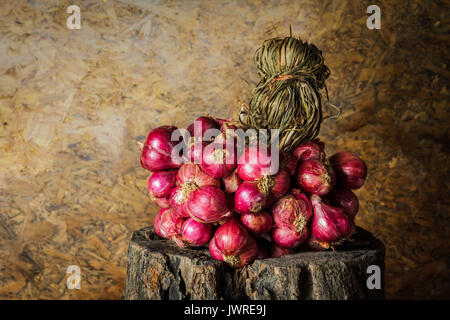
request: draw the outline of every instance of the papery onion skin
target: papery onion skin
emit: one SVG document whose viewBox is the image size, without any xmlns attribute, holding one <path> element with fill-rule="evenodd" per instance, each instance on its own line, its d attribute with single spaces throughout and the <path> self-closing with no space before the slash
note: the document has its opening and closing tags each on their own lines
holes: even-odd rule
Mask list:
<svg viewBox="0 0 450 320">
<path fill-rule="evenodd" d="M 222 178 L 223 188 L 223 190 L 227 193 L 235 193 L 237 190 L 239 185 L 243 182 L 241 178 L 240 178 L 235 170 L 230 174 L 229 175 Z"/>
<path fill-rule="evenodd" d="M 342 151 L 333 155 L 329 160 L 331 165 L 335 171 L 337 176 L 338 185 L 344 188 L 351 189 L 359 189 L 364 183 L 367 176 L 367 167 L 364 161 L 355 154 L 351 152 L 347 151 Z"/>
<path fill-rule="evenodd" d="M 273 205 L 271 209 L 276 226 L 282 228 L 290 228 L 296 232 L 302 233 L 306 227 L 313 213 L 312 208 L 311 202 L 305 194 L 301 193 L 295 195 L 289 194 L 281 198 L 275 203 Z"/>
<path fill-rule="evenodd" d="M 220 180 L 212 177 L 206 173 L 201 169 L 199 165 L 193 164 L 184 164 L 178 171 L 176 180 L 178 187 L 173 188 L 170 197 L 170 202 L 172 207 L 176 212 L 185 217 L 189 217 L 188 208 L 187 204 L 193 192 L 199 188 L 205 186 L 209 185 L 220 186 Z"/>
<path fill-rule="evenodd" d="M 331 205 L 340 207 L 344 208 L 346 212 L 350 215 L 353 219 L 357 213 L 359 209 L 359 201 L 356 195 L 352 191 L 348 189 L 338 188 L 334 188 L 327 196 L 331 204 Z"/>
<path fill-rule="evenodd" d="M 190 196 L 191 195 L 186 195 L 186 194 L 181 187 L 176 187 L 172 189 L 170 197 L 170 205 L 176 213 L 183 217 L 188 218 L 189 216 L 187 209 L 187 202 Z"/>
<path fill-rule="evenodd" d="M 272 236 L 273 241 L 278 245 L 282 247 L 289 248 L 294 248 L 306 241 L 309 235 L 309 230 L 306 226 L 301 233 L 298 232 L 290 228 L 283 227 L 273 229 Z"/>
<path fill-rule="evenodd" d="M 213 142 L 204 149 L 203 154 L 203 159 L 201 165 L 201 167 L 206 173 L 215 178 L 222 178 L 228 175 L 233 172 L 236 167 L 237 158 L 236 154 L 235 145 L 232 143 L 223 143 L 221 144 Z"/>
<path fill-rule="evenodd" d="M 165 209 L 162 213 L 160 217 L 159 224 L 159 229 L 160 233 L 164 238 L 173 240 L 179 247 L 184 248 L 184 244 L 182 240 L 182 227 L 185 220 L 178 215 L 171 209 Z"/>
<path fill-rule="evenodd" d="M 150 131 L 142 148 L 140 159 L 141 167 L 150 171 L 158 171 L 172 169 L 180 167 L 183 163 L 177 159 L 172 158 L 172 151 L 175 146 L 182 141 L 181 135 L 178 141 L 171 141 L 172 133 L 178 128 L 174 126 L 161 126 Z"/>
<path fill-rule="evenodd" d="M 351 236 L 355 229 L 354 222 L 352 218 L 347 214 L 343 208 L 327 205 L 323 203 L 321 197 L 312 194 L 311 199 L 314 211 L 311 227 L 313 236 L 319 241 L 331 243 L 329 244 L 334 245 Z"/>
<path fill-rule="evenodd" d="M 274 185 L 270 190 L 270 192 L 268 198 L 268 204 L 272 204 L 274 202 L 282 196 L 287 193 L 290 187 L 290 183 L 291 179 L 289 172 L 285 169 L 282 169 L 275 175 L 274 180 Z"/>
<path fill-rule="evenodd" d="M 155 217 L 154 222 L 154 228 L 155 232 L 159 237 L 164 238 L 164 237 L 160 230 L 160 223 L 161 217 L 164 211 L 168 209 L 160 209 L 158 213 Z"/>
<path fill-rule="evenodd" d="M 191 138 L 187 144 L 186 153 L 186 158 L 190 163 L 197 164 L 201 164 L 203 160 L 203 152 L 204 148 L 209 144 L 207 142 L 192 138 Z"/>
<path fill-rule="evenodd" d="M 187 127 L 187 129 L 192 137 L 200 138 L 195 135 L 195 126 L 196 124 L 200 126 L 201 130 L 201 139 L 203 142 L 205 135 L 206 131 L 212 129 L 217 129 L 217 131 L 220 127 L 220 125 L 214 118 L 207 116 L 200 116 L 192 123 Z"/>
<path fill-rule="evenodd" d="M 219 187 L 211 185 L 204 186 L 197 189 L 192 193 L 188 201 L 187 206 L 188 213 L 190 217 L 199 222 L 206 223 L 214 223 L 222 221 L 229 217 L 232 213 L 228 207 L 225 194 Z"/>
<path fill-rule="evenodd" d="M 230 219 L 219 227 L 213 237 L 215 245 L 220 253 L 222 254 L 223 260 L 225 262 L 232 266 L 237 268 L 245 266 L 251 263 L 256 258 L 258 250 L 256 242 L 249 234 L 245 228 L 235 219 Z"/>
<path fill-rule="evenodd" d="M 285 152 L 280 154 L 281 158 L 280 168 L 282 168 L 286 170 L 290 175 L 294 175 L 295 174 L 298 163 L 298 159 L 293 155 L 289 153 L 285 153 Z"/>
<path fill-rule="evenodd" d="M 316 194 L 322 196 L 327 194 L 333 188 L 335 184 L 336 178 L 335 174 L 332 168 L 327 166 L 321 162 L 317 160 L 309 160 L 302 163 L 298 168 L 296 177 L 297 179 L 297 185 L 303 190 L 308 193 L 312 194 Z"/>
<path fill-rule="evenodd" d="M 178 169 L 177 178 L 177 182 L 179 186 L 183 186 L 186 182 L 193 183 L 198 187 L 206 186 L 207 185 L 211 185 L 220 186 L 220 180 L 212 177 L 202 170 L 200 166 L 195 164 L 185 164 Z"/>
<path fill-rule="evenodd" d="M 171 191 L 174 186 L 177 173 L 177 170 L 168 170 L 166 171 L 161 171 L 155 172 L 149 177 L 148 182 L 148 187 L 149 193 L 152 197 L 157 198 L 165 198 L 169 196 Z"/>
<path fill-rule="evenodd" d="M 263 210 L 255 214 L 251 213 L 242 214 L 240 219 L 241 224 L 253 235 L 258 236 L 267 233 L 272 229 L 273 223 L 273 219 L 271 214 L 267 210 Z"/>
<path fill-rule="evenodd" d="M 267 201 L 267 197 L 264 193 L 260 191 L 257 184 L 250 182 L 243 182 L 238 188 L 235 194 L 234 198 L 235 202 L 234 209 L 237 213 L 243 214 L 256 213 L 262 210 L 265 206 Z"/>
<path fill-rule="evenodd" d="M 211 255 L 212 258 L 216 260 L 223 261 L 223 257 L 222 254 L 217 247 L 214 240 L 214 237 L 213 237 L 210 242 L 209 245 L 209 251 Z"/>
<path fill-rule="evenodd" d="M 170 195 L 169 197 L 163 198 L 152 198 L 152 199 L 155 203 L 156 204 L 161 208 L 169 208 L 171 207 L 170 200 Z"/>
<path fill-rule="evenodd" d="M 212 225 L 210 224 L 201 223 L 196 221 L 189 217 L 184 223 L 182 227 L 182 231 L 183 241 L 189 245 L 195 247 L 202 246 L 208 243 L 212 236 L 213 230 Z"/>
<path fill-rule="evenodd" d="M 270 172 L 271 162 L 270 152 L 266 147 L 253 144 L 246 148 L 238 160 L 237 169 L 239 177 L 245 181 L 255 182 L 263 178 L 263 176 L 267 176 Z"/>
<path fill-rule="evenodd" d="M 274 243 L 272 243 L 270 250 L 270 258 L 278 258 L 282 256 L 292 254 L 295 252 L 294 249 L 281 247 Z"/>
<path fill-rule="evenodd" d="M 314 141 L 307 142 L 305 143 L 300 145 L 294 150 L 293 155 L 301 162 L 307 161 L 310 160 L 317 160 L 322 161 L 325 157 L 324 148 L 324 144 L 320 141 L 317 139 Z"/>
</svg>

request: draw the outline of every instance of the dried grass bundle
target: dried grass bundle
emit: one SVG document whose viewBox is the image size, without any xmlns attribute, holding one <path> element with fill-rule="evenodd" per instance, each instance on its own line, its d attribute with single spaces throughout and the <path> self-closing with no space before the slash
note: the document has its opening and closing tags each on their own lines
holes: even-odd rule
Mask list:
<svg viewBox="0 0 450 320">
<path fill-rule="evenodd" d="M 320 125 L 323 120 L 320 89 L 325 88 L 325 80 L 329 77 L 330 72 L 324 61 L 321 51 L 313 45 L 290 36 L 283 38 L 274 38 L 265 41 L 261 47 L 256 50 L 254 57 L 254 62 L 258 69 L 258 73 L 262 77 L 249 104 L 242 107 L 239 117 L 241 122 L 245 127 L 259 129 L 280 129 L 280 150 L 289 151 L 299 144 L 314 139 L 319 133 Z"/>
</svg>

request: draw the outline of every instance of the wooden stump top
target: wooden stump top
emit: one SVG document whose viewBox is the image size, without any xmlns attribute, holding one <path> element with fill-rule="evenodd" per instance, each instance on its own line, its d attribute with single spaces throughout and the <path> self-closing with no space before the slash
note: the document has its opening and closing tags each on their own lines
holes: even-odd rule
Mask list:
<svg viewBox="0 0 450 320">
<path fill-rule="evenodd" d="M 348 242 L 332 251 L 307 251 L 270 259 L 256 260 L 250 265 L 240 269 L 233 269 L 222 262 L 212 259 L 207 248 L 180 249 L 172 241 L 158 238 L 152 227 L 146 227 L 133 233 L 128 252 L 126 288 L 125 299 L 296 299 L 384 299 L 384 270 L 385 248 L 383 243 L 366 230 L 358 227 L 353 242 Z M 368 289 L 367 280 L 370 275 L 367 271 L 369 265 L 377 265 L 381 272 L 381 289 Z"/>
</svg>

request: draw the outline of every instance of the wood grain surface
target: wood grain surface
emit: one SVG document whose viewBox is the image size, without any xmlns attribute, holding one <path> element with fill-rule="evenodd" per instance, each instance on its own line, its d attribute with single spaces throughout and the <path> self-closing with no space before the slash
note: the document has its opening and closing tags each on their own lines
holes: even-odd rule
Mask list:
<svg viewBox="0 0 450 320">
<path fill-rule="evenodd" d="M 366 9 L 373 1 L 328 0 L 262 1 L 180 1 L 84 0 L 75 2 L 81 7 L 81 30 L 69 30 L 66 25 L 68 1 L 15 0 L 0 3 L 0 299 L 121 299 L 124 295 L 127 245 L 133 231 L 152 224 L 155 208 L 146 195 L 147 172 L 140 167 L 136 141 L 142 141 L 149 130 L 164 124 L 187 125 L 197 116 L 207 113 L 220 117 L 237 116 L 240 102 L 248 102 L 258 78 L 251 56 L 265 38 L 288 35 L 290 25 L 294 35 L 313 43 L 321 49 L 331 72 L 327 85 L 331 102 L 343 108 L 340 118 L 323 123 L 320 137 L 327 142 L 327 154 L 344 149 L 353 150 L 368 162 L 369 172 L 366 185 L 356 193 L 362 201 L 356 223 L 370 231 L 386 245 L 386 298 L 449 298 L 449 161 L 449 26 L 448 1 L 377 1 L 381 10 L 381 30 L 368 30 Z M 69 290 L 66 286 L 68 265 L 78 265 L 81 269 L 81 290 Z"/>
</svg>

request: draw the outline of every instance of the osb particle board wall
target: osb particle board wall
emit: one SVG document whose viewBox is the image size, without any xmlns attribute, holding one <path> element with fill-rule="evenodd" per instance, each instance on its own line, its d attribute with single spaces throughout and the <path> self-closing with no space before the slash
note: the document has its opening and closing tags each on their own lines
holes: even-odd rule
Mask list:
<svg viewBox="0 0 450 320">
<path fill-rule="evenodd" d="M 287 35 L 291 26 L 294 34 L 317 45 L 321 49 L 332 72 L 328 85 L 331 101 L 344 109 L 341 118 L 324 122 L 321 136 L 328 144 L 327 153 L 346 148 L 358 153 L 367 161 L 370 171 L 365 187 L 357 192 L 362 206 L 356 222 L 383 240 L 387 247 L 387 298 L 449 298 L 449 220 L 449 151 L 448 64 L 449 50 L 448 1 L 378 1 L 382 14 L 382 30 L 368 30 L 366 9 L 373 1 L 166 1 L 17 1 L 1 1 L 0 8 L 0 237 L 0 298 L 74 299 L 118 299 L 123 297 L 127 245 L 132 231 L 150 224 L 156 209 L 146 196 L 146 172 L 139 167 L 137 143 L 152 128 L 165 124 L 186 125 L 197 116 L 208 112 L 217 116 L 237 115 L 238 101 L 248 101 L 258 78 L 252 62 L 253 51 L 268 37 Z M 66 29 L 67 7 L 76 3 L 81 7 L 82 30 Z M 65 286 L 68 265 L 81 266 L 81 290 L 68 290 Z"/>
</svg>

